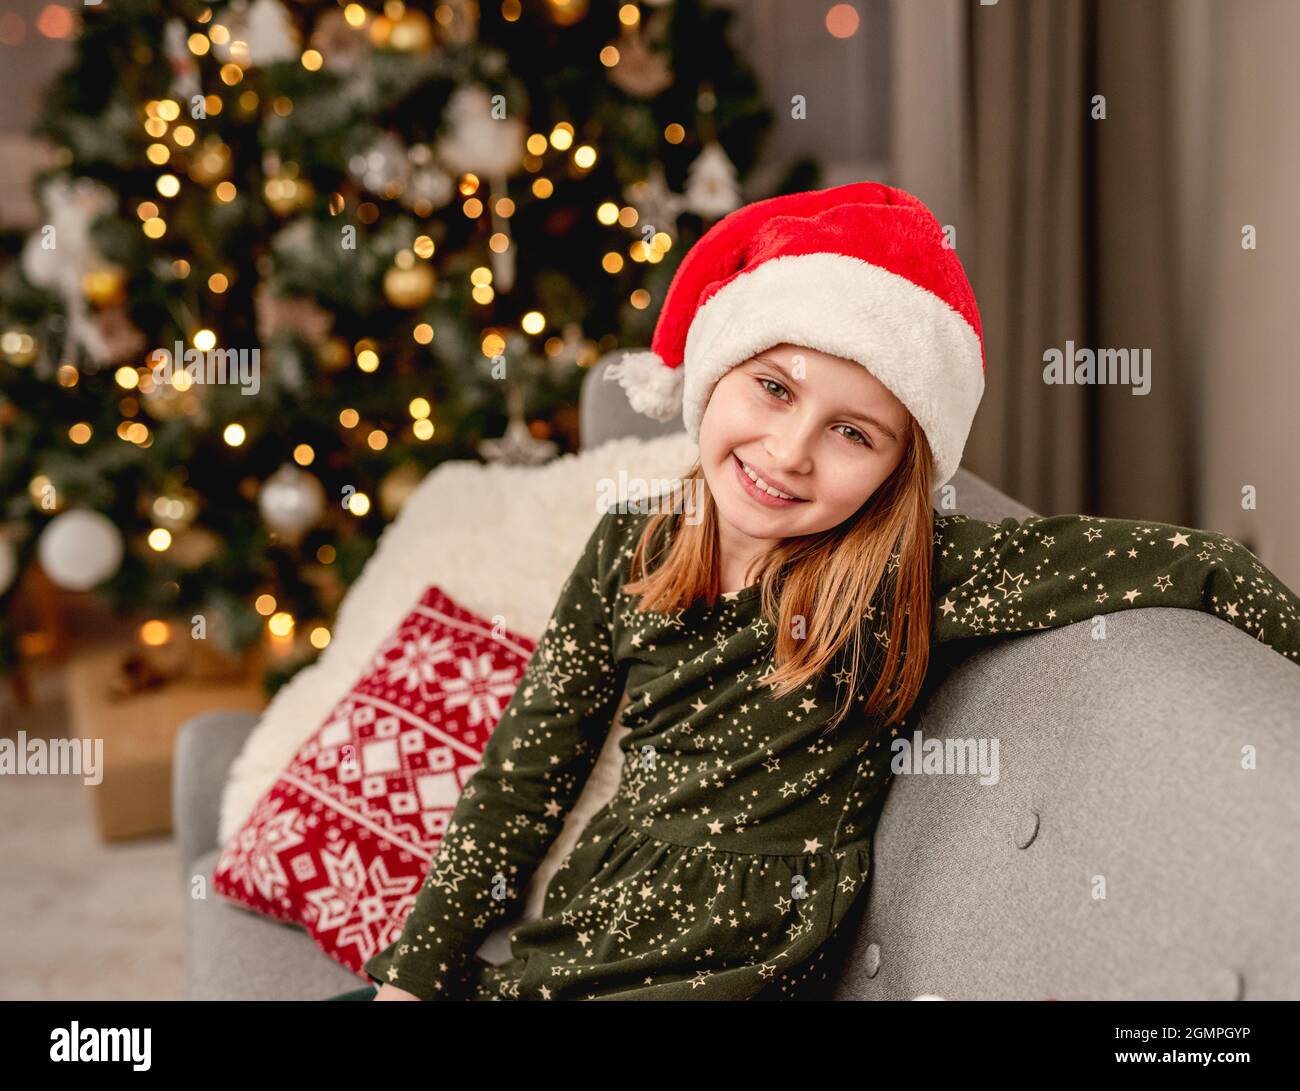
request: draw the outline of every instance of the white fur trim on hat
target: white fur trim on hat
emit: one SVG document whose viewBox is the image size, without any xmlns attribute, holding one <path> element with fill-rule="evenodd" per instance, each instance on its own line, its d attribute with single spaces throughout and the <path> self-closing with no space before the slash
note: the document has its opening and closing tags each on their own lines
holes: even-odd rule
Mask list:
<svg viewBox="0 0 1300 1091">
<path fill-rule="evenodd" d="M 854 257 L 829 252 L 775 257 L 726 283 L 698 310 L 690 326 L 685 347 L 683 417 L 688 434 L 698 443 L 700 422 L 715 384 L 730 368 L 779 343 L 799 345 L 860 362 L 900 400 L 925 431 L 934 454 L 935 490 L 947 483 L 956 472 L 984 387 L 980 340 L 968 322 L 943 300 L 904 277 Z"/>
<path fill-rule="evenodd" d="M 624 389 L 632 408 L 642 414 L 663 421 L 673 418 L 682 405 L 683 367 L 669 368 L 657 353 L 651 351 L 627 352 L 616 362 L 606 366 L 603 375 L 605 382 L 616 378 Z"/>
</svg>

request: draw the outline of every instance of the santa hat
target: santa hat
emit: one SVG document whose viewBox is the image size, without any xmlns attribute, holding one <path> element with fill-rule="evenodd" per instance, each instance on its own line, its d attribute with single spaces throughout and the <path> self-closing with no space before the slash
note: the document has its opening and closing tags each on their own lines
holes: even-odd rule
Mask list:
<svg viewBox="0 0 1300 1091">
<path fill-rule="evenodd" d="M 630 352 L 605 370 L 605 379 L 618 379 L 637 412 L 665 421 L 681 410 L 687 433 L 698 443 L 700 421 L 715 384 L 729 369 L 779 343 L 803 346 L 859 362 L 897 397 L 924 429 L 933 452 L 936 490 L 955 475 L 984 386 L 984 353 L 981 323 L 974 295 L 961 264 L 935 217 L 918 198 L 900 189 L 874 182 L 860 182 L 827 189 L 779 196 L 742 206 L 713 225 L 683 258 L 671 282 L 647 352 Z"/>
</svg>

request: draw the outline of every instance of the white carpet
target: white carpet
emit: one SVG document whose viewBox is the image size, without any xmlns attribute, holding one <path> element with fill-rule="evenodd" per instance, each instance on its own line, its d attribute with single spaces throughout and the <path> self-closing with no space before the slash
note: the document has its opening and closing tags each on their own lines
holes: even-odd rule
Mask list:
<svg viewBox="0 0 1300 1091">
<path fill-rule="evenodd" d="M 0 779 L 0 1000 L 105 1000 L 180 999 L 183 991 L 183 911 L 176 844 L 170 836 L 104 843 L 96 835 L 87 787 L 78 776 L 16 775 Z M 32 672 L 33 708 L 17 710 L 7 680 L 0 679 L 0 735 L 16 738 L 20 728 L 30 736 L 57 737 L 72 736 L 62 695 L 62 669 L 44 668 Z"/>
</svg>

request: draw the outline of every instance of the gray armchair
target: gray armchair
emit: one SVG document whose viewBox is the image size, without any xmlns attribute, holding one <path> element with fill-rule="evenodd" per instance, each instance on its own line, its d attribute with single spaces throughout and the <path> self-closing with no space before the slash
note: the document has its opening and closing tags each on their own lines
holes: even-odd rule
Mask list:
<svg viewBox="0 0 1300 1091">
<path fill-rule="evenodd" d="M 1300 919 L 1293 909 L 1300 883 L 1300 672 L 1277 653 L 1207 613 L 1150 607 L 1109 616 L 1106 640 L 1094 640 L 1086 622 L 943 651 L 908 722 L 926 738 L 996 736 L 1002 776 L 996 785 L 981 785 L 975 776 L 896 776 L 880 807 L 869 888 L 821 956 L 827 973 L 825 995 L 838 999 L 910 999 L 925 993 L 951 999 L 1279 999 L 1300 997 Z M 222 782 L 257 718 L 219 712 L 194 719 L 179 733 L 173 800 L 186 906 L 186 996 L 195 999 L 322 999 L 367 983 L 322 954 L 303 930 L 247 912 L 217 897 L 191 898 L 191 877 L 213 872 Z M 584 448 L 624 435 L 653 436 L 681 428 L 681 421 L 657 423 L 631 411 L 618 384 L 602 382 L 608 356 L 584 378 L 579 425 Z M 959 511 L 985 520 L 1036 514 L 963 469 L 954 479 Z M 1253 747 L 1255 768 L 1243 768 L 1243 747 Z"/>
</svg>

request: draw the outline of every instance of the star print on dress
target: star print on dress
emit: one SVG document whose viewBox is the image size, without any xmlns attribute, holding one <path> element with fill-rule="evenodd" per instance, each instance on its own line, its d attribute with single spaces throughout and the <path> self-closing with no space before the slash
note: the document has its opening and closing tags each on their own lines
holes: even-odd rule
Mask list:
<svg viewBox="0 0 1300 1091">
<path fill-rule="evenodd" d="M 863 712 L 826 731 L 850 672 L 836 669 L 779 699 L 761 681 L 775 669 L 773 619 L 764 618 L 756 585 L 670 614 L 638 611 L 624 591 L 635 546 L 649 516 L 609 513 L 600 519 L 568 581 L 516 691 L 489 740 L 481 768 L 468 780 L 398 941 L 366 962 L 366 973 L 423 997 L 487 1000 L 749 999 L 798 997 L 827 981 L 826 944 L 868 884 L 872 835 L 890 778 L 890 742 L 909 727 L 910 713 L 889 729 Z M 937 641 L 1043 629 L 1114 611 L 1158 604 L 1204 610 L 1296 659 L 1300 602 L 1244 548 L 1224 536 L 1161 524 L 1072 515 L 996 522 L 938 516 L 934 536 L 934 626 Z M 546 888 L 540 917 L 513 926 L 509 959 L 493 966 L 476 953 L 486 937 L 518 901 L 580 793 L 624 695 L 621 778 L 614 796 L 593 815 Z M 882 643 L 887 611 L 863 618 Z M 869 676 L 854 699 L 864 705 L 876 678 Z"/>
<path fill-rule="evenodd" d="M 1218 533 L 1159 523 L 1071 514 L 989 522 L 956 515 L 935 518 L 934 629 L 936 642 L 1056 627 L 1129 608 L 1168 606 L 1198 610 L 1217 616 L 1294 661 L 1300 661 L 1300 599 L 1236 540 Z"/>
<path fill-rule="evenodd" d="M 827 976 L 820 950 L 861 891 L 869 872 L 871 828 L 862 813 L 886 784 L 888 735 L 866 727 L 818 738 L 838 700 L 831 675 L 779 700 L 759 681 L 773 670 L 773 624 L 763 616 L 756 586 L 671 613 L 642 613 L 622 590 L 646 516 L 607 514 L 593 531 L 513 697 L 485 747 L 483 765 L 468 782 L 398 941 L 366 962 L 366 973 L 427 999 L 737 999 L 792 996 Z M 476 953 L 483 940 L 519 899 L 581 791 L 625 691 L 623 770 L 615 797 L 594 815 L 546 888 L 541 917 L 513 926 L 510 959 L 494 967 Z"/>
</svg>

